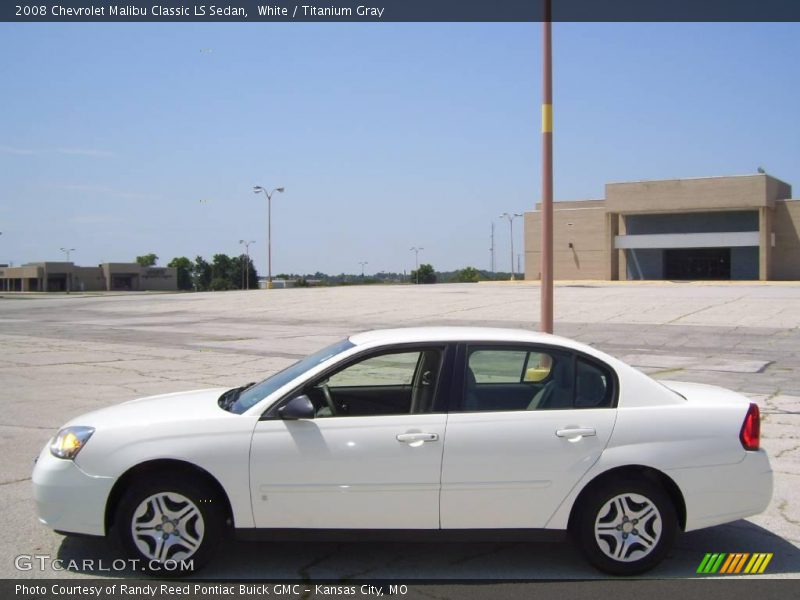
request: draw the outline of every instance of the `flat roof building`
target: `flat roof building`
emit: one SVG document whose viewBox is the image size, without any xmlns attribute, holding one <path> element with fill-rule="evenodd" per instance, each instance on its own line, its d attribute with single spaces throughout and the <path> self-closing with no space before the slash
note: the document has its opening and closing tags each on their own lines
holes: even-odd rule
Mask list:
<svg viewBox="0 0 800 600">
<path fill-rule="evenodd" d="M 18 267 L 0 267 L 0 291 L 39 291 L 46 292 L 120 290 L 145 291 L 177 291 L 177 269 L 170 267 L 144 267 L 136 263 L 103 263 L 95 267 L 86 267 L 78 266 L 71 262 L 48 262 L 27 263 Z"/>
<path fill-rule="evenodd" d="M 768 174 L 611 183 L 605 186 L 605 199 L 554 202 L 554 275 L 556 279 L 643 280 L 800 280 L 800 200 L 791 199 L 791 186 Z M 541 212 L 538 204 L 537 210 L 525 213 L 525 279 L 540 279 Z"/>
</svg>

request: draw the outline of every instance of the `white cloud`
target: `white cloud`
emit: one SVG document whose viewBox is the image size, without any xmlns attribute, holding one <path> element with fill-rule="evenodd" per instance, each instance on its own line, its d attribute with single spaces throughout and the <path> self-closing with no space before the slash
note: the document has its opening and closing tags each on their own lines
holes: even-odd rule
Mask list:
<svg viewBox="0 0 800 600">
<path fill-rule="evenodd" d="M 90 214 L 86 215 L 79 215 L 71 217 L 68 219 L 70 223 L 77 224 L 88 225 L 118 222 L 122 219 L 113 215 L 93 214 L 95 215 Z"/>
<path fill-rule="evenodd" d="M 93 149 L 73 148 L 60 148 L 55 150 L 57 153 L 69 155 L 104 158 L 116 156 L 113 152 Z"/>
<path fill-rule="evenodd" d="M 34 151 L 28 149 L 24 149 L 12 147 L 8 146 L 0 145 L 0 153 L 6 154 L 21 155 L 31 155 L 35 153 Z"/>
<path fill-rule="evenodd" d="M 55 184 L 49 187 L 63 191 L 70 192 L 77 192 L 89 194 L 98 194 L 110 197 L 133 199 L 156 199 L 160 197 L 153 194 L 122 190 L 113 188 L 107 186 L 91 184 Z"/>
</svg>

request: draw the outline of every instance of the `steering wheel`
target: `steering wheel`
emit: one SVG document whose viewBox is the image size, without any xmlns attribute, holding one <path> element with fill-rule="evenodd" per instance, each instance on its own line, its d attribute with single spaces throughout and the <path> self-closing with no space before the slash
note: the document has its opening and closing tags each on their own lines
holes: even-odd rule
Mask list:
<svg viewBox="0 0 800 600">
<path fill-rule="evenodd" d="M 337 412 L 329 387 L 327 381 L 319 384 L 324 396 L 326 404 L 330 411 L 332 416 L 336 416 Z"/>
</svg>

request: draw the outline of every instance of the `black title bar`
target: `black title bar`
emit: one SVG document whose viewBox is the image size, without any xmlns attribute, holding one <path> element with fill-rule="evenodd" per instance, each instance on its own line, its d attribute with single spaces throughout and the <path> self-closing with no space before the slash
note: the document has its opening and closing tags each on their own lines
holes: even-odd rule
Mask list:
<svg viewBox="0 0 800 600">
<path fill-rule="evenodd" d="M 270 22 L 533 22 L 542 20 L 545 0 L 368 0 L 352 1 L 332 0 L 317 2 L 306 0 L 287 1 L 283 0 L 226 0 L 202 3 L 177 1 L 137 0 L 122 1 L 94 0 L 26 1 L 6 0 L 0 3 L 0 21 L 11 22 Z M 552 0 L 552 20 L 570 22 L 707 22 L 711 21 L 752 22 L 800 21 L 800 0 Z"/>
</svg>

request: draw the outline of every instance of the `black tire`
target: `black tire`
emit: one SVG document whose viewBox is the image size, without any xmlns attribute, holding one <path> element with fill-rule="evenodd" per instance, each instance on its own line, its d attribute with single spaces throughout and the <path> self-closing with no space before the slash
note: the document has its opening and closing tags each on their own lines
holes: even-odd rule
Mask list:
<svg viewBox="0 0 800 600">
<path fill-rule="evenodd" d="M 655 482 L 643 478 L 607 482 L 589 490 L 576 507 L 572 525 L 572 534 L 584 555 L 592 565 L 603 572 L 615 575 L 635 575 L 650 570 L 663 560 L 673 545 L 678 528 L 678 520 L 674 504 L 666 492 Z"/>
<path fill-rule="evenodd" d="M 112 534 L 128 556 L 136 560 L 135 569 L 145 574 L 166 577 L 181 576 L 200 569 L 210 560 L 222 536 L 225 526 L 225 512 L 222 501 L 212 487 L 201 480 L 193 480 L 183 475 L 136 478 L 128 487 L 117 508 Z"/>
</svg>

